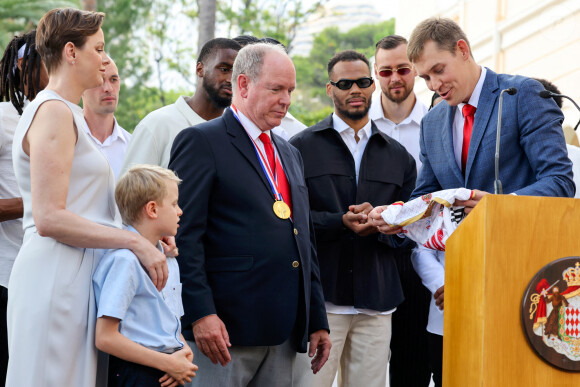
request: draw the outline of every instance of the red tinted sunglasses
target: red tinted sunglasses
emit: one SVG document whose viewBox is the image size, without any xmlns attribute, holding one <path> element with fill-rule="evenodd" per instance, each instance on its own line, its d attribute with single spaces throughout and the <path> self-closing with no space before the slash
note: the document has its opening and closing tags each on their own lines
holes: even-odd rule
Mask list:
<svg viewBox="0 0 580 387">
<path fill-rule="evenodd" d="M 400 76 L 408 75 L 411 71 L 411 67 L 405 66 L 401 66 L 403 67 L 399 67 L 396 69 L 385 69 L 378 72 L 379 76 L 384 77 L 388 77 L 392 76 L 393 72 L 397 72 Z"/>
</svg>

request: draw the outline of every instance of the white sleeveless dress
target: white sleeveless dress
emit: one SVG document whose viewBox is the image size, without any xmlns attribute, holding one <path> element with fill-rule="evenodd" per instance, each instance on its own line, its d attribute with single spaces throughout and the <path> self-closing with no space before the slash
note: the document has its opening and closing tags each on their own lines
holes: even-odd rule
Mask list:
<svg viewBox="0 0 580 387">
<path fill-rule="evenodd" d="M 73 247 L 39 235 L 34 224 L 31 208 L 30 158 L 22 150 L 22 141 L 40 105 L 47 100 L 61 100 L 69 106 L 73 114 L 78 138 L 75 148 L 66 203 L 67 209 L 94 222 L 118 228 L 122 225 L 114 198 L 115 177 L 104 155 L 97 149 L 84 128 L 86 124 L 80 107 L 65 100 L 53 91 L 45 90 L 38 94 L 34 101 L 25 109 L 15 133 L 13 144 L 13 164 L 24 205 L 23 226 L 25 232 L 22 247 L 15 261 L 9 283 L 8 324 L 9 362 L 6 386 L 88 387 L 106 386 L 106 361 L 98 361 L 98 352 L 94 344 L 94 334 L 96 318 L 96 307 L 92 284 L 92 274 L 105 250 Z"/>
</svg>

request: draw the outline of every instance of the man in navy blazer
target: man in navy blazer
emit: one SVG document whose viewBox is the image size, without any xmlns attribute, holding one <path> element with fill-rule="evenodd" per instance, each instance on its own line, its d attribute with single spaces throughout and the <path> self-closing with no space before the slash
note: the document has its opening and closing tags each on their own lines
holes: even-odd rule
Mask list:
<svg viewBox="0 0 580 387">
<path fill-rule="evenodd" d="M 494 163 L 499 105 L 499 96 L 502 90 L 513 87 L 517 89 L 515 96 L 504 93 L 501 136 L 500 173 L 504 193 L 509 194 L 543 196 L 574 197 L 575 187 L 572 177 L 572 165 L 567 153 L 562 127 L 563 115 L 553 99 L 542 99 L 538 94 L 544 89 L 538 81 L 529 78 L 496 73 L 477 64 L 474 59 L 466 35 L 456 23 L 449 19 L 431 18 L 420 23 L 414 30 L 409 41 L 407 52 L 420 77 L 424 79 L 429 89 L 439 94 L 444 99 L 423 118 L 421 125 L 420 144 L 421 151 L 420 158 L 423 163 L 412 198 L 440 190 L 464 187 L 475 190 L 473 199 L 455 203 L 464 206 L 467 214 L 487 194 L 494 191 L 495 171 Z M 375 207 L 368 217 L 384 233 L 395 233 L 400 231 L 385 224 L 379 215 L 387 206 Z M 444 285 L 434 295 L 438 305 L 444 306 Z M 465 123 L 470 120 L 468 110 L 474 109 L 471 131 Z M 435 386 L 441 385 L 437 380 L 442 376 L 435 374 Z"/>
<path fill-rule="evenodd" d="M 180 264 L 185 314 L 182 321 L 184 337 L 195 342 L 192 348 L 200 370 L 192 385 L 209 386 L 292 386 L 292 367 L 297 351 L 304 352 L 309 338 L 313 372 L 317 372 L 327 359 L 331 347 L 309 212 L 308 193 L 304 182 L 302 160 L 298 151 L 284 140 L 268 131 L 279 125 L 290 104 L 290 96 L 295 87 L 295 71 L 292 62 L 281 46 L 261 43 L 247 46 L 239 52 L 233 67 L 233 91 L 232 108 L 228 108 L 221 117 L 185 130 L 178 135 L 173 145 L 169 167 L 181 178 L 179 206 L 184 210 L 176 240 L 180 250 Z M 273 210 L 275 199 L 272 183 L 267 178 L 268 155 L 267 142 L 271 141 L 277 163 L 275 168 L 278 185 L 285 174 L 289 188 L 289 199 L 284 195 L 284 202 L 291 204 L 291 217 L 284 219 L 285 215 Z"/>
</svg>

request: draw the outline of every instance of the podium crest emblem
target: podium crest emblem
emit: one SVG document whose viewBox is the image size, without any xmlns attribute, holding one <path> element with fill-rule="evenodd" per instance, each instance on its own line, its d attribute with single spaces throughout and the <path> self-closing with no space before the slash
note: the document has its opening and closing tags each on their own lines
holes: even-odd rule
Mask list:
<svg viewBox="0 0 580 387">
<path fill-rule="evenodd" d="M 580 371 L 580 257 L 567 257 L 555 261 L 547 265 L 536 274 L 528 286 L 524 295 L 521 314 L 523 327 L 529 343 L 538 355 L 553 366 L 570 371 Z"/>
</svg>

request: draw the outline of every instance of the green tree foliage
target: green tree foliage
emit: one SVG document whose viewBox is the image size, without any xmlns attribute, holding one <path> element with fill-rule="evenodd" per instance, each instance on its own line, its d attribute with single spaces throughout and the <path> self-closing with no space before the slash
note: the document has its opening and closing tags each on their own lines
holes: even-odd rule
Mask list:
<svg viewBox="0 0 580 387">
<path fill-rule="evenodd" d="M 294 55 L 293 60 L 296 68 L 297 78 L 297 90 L 293 97 L 292 114 L 302 122 L 309 122 L 321 112 L 325 112 L 320 119 L 324 118 L 332 108 L 332 101 L 326 94 L 326 85 L 328 81 L 327 64 L 330 58 L 337 52 L 351 49 L 365 54 L 369 59 L 374 55 L 376 42 L 382 38 L 394 33 L 395 20 L 391 19 L 377 24 L 362 24 L 346 32 L 341 32 L 338 27 L 328 27 L 314 37 L 313 46 L 308 57 Z"/>
<path fill-rule="evenodd" d="M 163 95 L 166 104 L 162 104 L 158 87 L 149 87 L 144 85 L 137 87 L 126 87 L 122 86 L 121 91 L 121 95 L 118 107 L 115 116 L 121 126 L 127 130 L 132 132 L 140 121 L 148 114 L 168 104 L 174 103 L 180 95 L 189 95 L 192 91 L 178 90 L 167 90 Z"/>
<path fill-rule="evenodd" d="M 2 52 L 14 35 L 25 33 L 35 28 L 42 16 L 48 11 L 54 8 L 61 7 L 78 7 L 78 2 L 62 0 L 0 0 L 0 45 Z"/>
<path fill-rule="evenodd" d="M 297 104 L 293 103 L 289 109 L 291 114 L 308 127 L 312 126 L 317 123 L 321 121 L 334 111 L 333 106 L 320 106 L 317 108 L 309 107 L 303 104 Z"/>
<path fill-rule="evenodd" d="M 175 101 L 180 92 L 173 90 L 167 90 L 163 81 L 165 72 L 175 70 L 193 88 L 191 78 L 194 68 L 189 65 L 195 61 L 194 47 L 188 36 L 177 36 L 172 33 L 172 26 L 178 14 L 195 17 L 196 11 L 187 5 L 185 0 L 172 1 L 134 0 L 99 0 L 99 10 L 107 14 L 103 27 L 105 35 L 107 52 L 115 61 L 119 70 L 122 82 L 119 104 L 115 115 L 121 126 L 132 132 L 141 119 L 150 112 Z M 192 90 L 181 93 L 187 95 L 192 94 Z"/>
<path fill-rule="evenodd" d="M 122 84 L 118 107 L 115 115 L 120 125 L 131 132 L 140 120 L 139 114 L 143 108 L 160 105 L 159 98 L 159 92 L 155 89 L 145 87 L 146 83 L 152 75 L 153 71 L 149 58 L 150 53 L 145 29 L 136 27 L 145 25 L 149 21 L 153 0 L 100 0 L 98 4 L 98 10 L 107 14 L 102 28 L 105 35 L 107 53 L 116 62 L 121 78 Z"/>
<path fill-rule="evenodd" d="M 107 13 L 107 18 L 103 27 L 107 41 L 107 50 L 117 63 L 122 79 L 122 89 L 116 116 L 122 126 L 131 131 L 146 114 L 160 107 L 174 102 L 179 94 L 192 95 L 195 87 L 195 64 L 198 49 L 189 35 L 176 36 L 171 33 L 171 26 L 176 23 L 176 16 L 181 14 L 194 25 L 199 17 L 197 3 L 185 0 L 170 1 L 164 0 L 99 0 L 99 10 Z M 233 37 L 239 34 L 252 34 L 258 37 L 268 36 L 279 40 L 287 46 L 291 45 L 297 27 L 326 0 L 320 0 L 309 6 L 304 5 L 304 0 L 290 0 L 281 2 L 276 0 L 243 0 L 241 9 L 233 10 L 233 0 L 218 0 L 218 23 L 227 28 L 226 36 Z M 174 70 L 185 82 L 181 93 L 167 89 L 163 75 L 167 70 Z"/>
<path fill-rule="evenodd" d="M 143 83 L 151 76 L 152 70 L 148 60 L 149 50 L 146 37 L 143 32 L 136 26 L 143 26 L 149 21 L 153 0 L 100 0 L 98 10 L 107 14 L 102 28 L 105 35 L 107 53 L 115 60 L 124 83 L 129 82 L 137 84 Z"/>
<path fill-rule="evenodd" d="M 335 53 L 345 50 L 355 50 L 364 54 L 369 58 L 374 57 L 375 43 L 383 37 L 390 35 L 394 33 L 394 19 L 389 20 L 376 24 L 363 24 L 343 33 L 339 31 L 338 27 L 329 27 L 314 37 L 313 45 L 309 57 L 303 57 L 295 56 L 293 59 L 297 69 L 297 79 L 300 84 L 321 88 L 324 88 L 328 80 L 328 76 L 326 71 L 326 67 L 329 60 Z"/>
<path fill-rule="evenodd" d="M 233 37 L 242 34 L 253 35 L 257 37 L 273 37 L 282 43 L 290 50 L 298 26 L 321 7 L 327 0 L 317 0 L 308 5 L 302 0 L 288 0 L 284 1 L 274 0 L 243 0 L 241 10 L 234 9 L 234 0 L 224 1 L 218 1 L 218 23 L 226 24 L 227 36 Z"/>
</svg>

